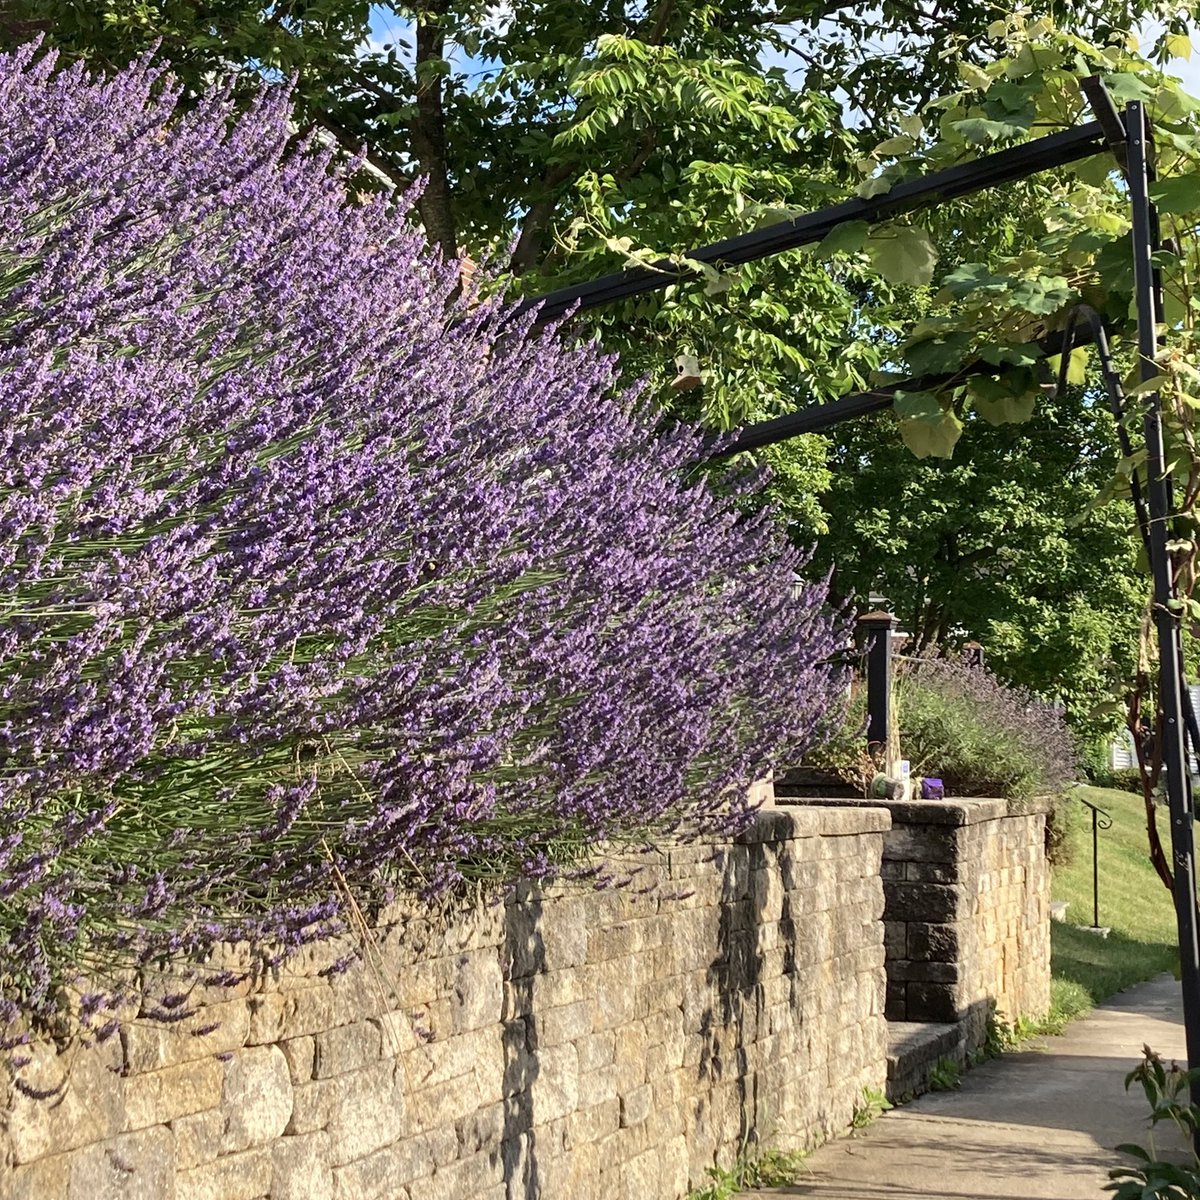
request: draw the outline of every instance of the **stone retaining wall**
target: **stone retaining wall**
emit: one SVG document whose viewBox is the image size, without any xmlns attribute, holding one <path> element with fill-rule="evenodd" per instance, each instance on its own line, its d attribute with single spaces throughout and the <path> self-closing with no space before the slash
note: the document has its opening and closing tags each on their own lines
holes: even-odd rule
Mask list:
<svg viewBox="0 0 1200 1200">
<path fill-rule="evenodd" d="M 965 1051 L 982 1045 L 990 1011 L 1006 1019 L 1043 1015 L 1049 1007 L 1049 869 L 1045 853 L 1045 812 L 1013 813 L 1006 801 L 979 799 L 886 804 L 894 821 L 885 841 L 883 864 L 888 985 L 887 1016 L 896 1021 L 962 1022 Z"/>
<path fill-rule="evenodd" d="M 49 1088 L 69 1069 L 67 1088 L 53 1101 L 32 1100 L 10 1088 L 0 1143 L 0 1194 L 8 1200 L 530 1200 L 679 1200 L 716 1160 L 727 1164 L 746 1140 L 796 1148 L 845 1129 L 866 1087 L 883 1087 L 886 1055 L 881 859 L 889 815 L 879 808 L 766 811 L 738 842 L 672 850 L 623 891 L 527 890 L 505 904 L 440 922 L 388 913 L 369 941 L 368 961 L 331 980 L 320 974 L 346 947 L 312 950 L 275 980 L 209 1001 L 178 1027 L 132 1021 L 106 1046 L 60 1056 L 40 1046 L 27 1080 Z"/>
</svg>

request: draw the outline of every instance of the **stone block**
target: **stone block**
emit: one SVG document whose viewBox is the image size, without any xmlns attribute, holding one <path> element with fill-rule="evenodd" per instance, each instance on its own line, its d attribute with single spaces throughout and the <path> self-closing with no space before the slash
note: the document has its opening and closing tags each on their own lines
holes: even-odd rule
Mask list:
<svg viewBox="0 0 1200 1200">
<path fill-rule="evenodd" d="M 924 981 L 953 984 L 959 982 L 961 967 L 959 963 L 931 961 L 922 962 L 918 961 L 895 960 L 888 962 L 888 977 L 897 981 Z"/>
<path fill-rule="evenodd" d="M 621 1183 L 623 1194 L 633 1200 L 638 1197 L 659 1197 L 663 1195 L 662 1187 L 663 1161 L 659 1150 L 656 1148 L 645 1151 L 623 1164 L 621 1174 Z"/>
<path fill-rule="evenodd" d="M 322 1131 L 301 1136 L 280 1138 L 271 1148 L 272 1166 L 271 1200 L 333 1200 L 334 1186 L 332 1171 L 328 1161 L 329 1137 Z"/>
<path fill-rule="evenodd" d="M 855 805 L 851 806 L 826 806 L 821 808 L 821 834 L 827 838 L 836 838 L 843 843 L 843 850 L 848 856 L 857 857 L 865 835 L 884 833 L 892 827 L 892 817 L 887 808 L 881 805 Z"/>
<path fill-rule="evenodd" d="M 214 1059 L 199 1062 L 188 1062 L 135 1076 L 125 1082 L 125 1129 L 134 1130 L 170 1122 L 178 1118 L 216 1108 L 221 1102 L 225 1071 L 221 1063 Z"/>
<path fill-rule="evenodd" d="M 347 1073 L 366 1066 L 380 1058 L 382 1050 L 382 1033 L 378 1024 L 370 1021 L 360 1021 L 352 1024 L 339 1026 L 317 1034 L 314 1040 L 314 1053 L 312 1067 L 312 1077 L 319 1079 Z"/>
<path fill-rule="evenodd" d="M 506 1119 L 506 1107 L 502 1101 L 486 1104 L 455 1122 L 454 1129 L 460 1155 L 468 1156 L 493 1148 L 498 1148 L 504 1134 Z"/>
<path fill-rule="evenodd" d="M 956 961 L 964 948 L 964 931 L 960 923 L 941 923 L 911 922 L 907 925 L 907 949 L 905 957 L 915 961 Z"/>
<path fill-rule="evenodd" d="M 956 920 L 969 899 L 958 886 L 951 885 L 898 882 L 889 884 L 885 892 L 885 918 L 889 921 L 944 923 Z"/>
<path fill-rule="evenodd" d="M 479 1057 L 490 1052 L 495 1053 L 499 1038 L 494 1028 L 487 1028 L 417 1045 L 403 1058 L 407 1080 L 413 1089 L 422 1089 L 471 1074 Z"/>
<path fill-rule="evenodd" d="M 175 1138 L 176 1156 L 176 1165 L 179 1170 L 186 1170 L 212 1160 L 220 1155 L 225 1129 L 225 1115 L 220 1109 L 215 1109 L 175 1119 L 170 1126 Z"/>
<path fill-rule="evenodd" d="M 573 1044 L 544 1049 L 538 1053 L 536 1060 L 537 1070 L 529 1088 L 533 1121 L 534 1125 L 542 1125 L 572 1113 L 578 1105 L 580 1080 L 577 1054 Z"/>
<path fill-rule="evenodd" d="M 472 1200 L 504 1181 L 504 1169 L 499 1155 L 480 1154 L 455 1162 L 437 1170 L 432 1177 L 422 1180 L 420 1190 L 421 1200 Z"/>
<path fill-rule="evenodd" d="M 583 1038 L 591 1034 L 593 1017 L 591 1004 L 586 1000 L 581 1000 L 576 1003 L 532 1014 L 529 1024 L 530 1044 L 534 1050 L 544 1047 L 550 1047 Z"/>
<path fill-rule="evenodd" d="M 223 1147 L 225 1153 L 236 1152 L 263 1145 L 282 1135 L 293 1112 L 293 1090 L 286 1060 L 278 1046 L 249 1047 L 237 1053 L 226 1065 L 222 1101 L 226 1119 Z"/>
<path fill-rule="evenodd" d="M 504 980 L 515 980 L 550 971 L 561 971 L 581 964 L 586 960 L 588 930 L 597 923 L 588 913 L 590 898 L 549 902 L 534 893 L 527 897 L 515 896 L 504 908 L 504 934 L 499 961 Z"/>
<path fill-rule="evenodd" d="M 50 1089 L 66 1084 L 52 1101 L 36 1100 L 14 1091 L 8 1115 L 7 1128 L 15 1166 L 48 1155 L 103 1141 L 122 1132 L 125 1124 L 124 1081 L 120 1076 L 121 1048 L 114 1040 L 80 1053 L 73 1058 L 59 1056 L 51 1044 L 36 1044 L 29 1049 L 32 1061 L 23 1071 L 23 1078 L 33 1088 Z"/>
<path fill-rule="evenodd" d="M 883 860 L 888 861 L 954 863 L 960 856 L 960 831 L 952 827 L 897 824 L 884 835 Z"/>
<path fill-rule="evenodd" d="M 620 1127 L 629 1128 L 639 1125 L 648 1119 L 652 1108 L 653 1091 L 649 1085 L 642 1085 L 620 1096 Z"/>
<path fill-rule="evenodd" d="M 904 985 L 906 989 L 907 1021 L 952 1022 L 959 1018 L 958 987 L 954 984 L 927 982 L 910 982 Z"/>
<path fill-rule="evenodd" d="M 641 981 L 638 977 L 637 960 L 615 959 L 589 967 L 589 983 L 593 1030 L 618 1029 L 633 1020 L 637 1005 L 637 990 Z"/>
<path fill-rule="evenodd" d="M 175 1200 L 259 1200 L 270 1192 L 272 1179 L 272 1157 L 270 1148 L 260 1147 L 239 1153 L 225 1156 L 202 1166 L 179 1172 L 175 1178 Z"/>
<path fill-rule="evenodd" d="M 614 1061 L 616 1034 L 610 1030 L 604 1030 L 579 1038 L 575 1043 L 577 1052 L 580 1074 L 588 1073 L 609 1065 Z"/>
<path fill-rule="evenodd" d="M 434 1164 L 425 1136 L 417 1136 L 380 1148 L 365 1157 L 332 1169 L 334 1200 L 391 1200 L 401 1186 L 418 1181 L 425 1181 L 433 1174 Z M 423 1190 L 418 1189 L 417 1194 L 424 1196 Z"/>
<path fill-rule="evenodd" d="M 782 878 L 777 864 L 772 864 L 763 869 L 752 871 L 750 878 L 750 899 L 753 906 L 757 923 L 777 922 L 783 914 L 785 892 Z"/>
<path fill-rule="evenodd" d="M 733 839 L 737 845 L 750 845 L 774 842 L 785 842 L 793 838 L 799 825 L 803 823 L 804 815 L 779 808 L 759 810 L 751 824 Z"/>
<path fill-rule="evenodd" d="M 289 1076 L 294 1086 L 308 1082 L 313 1078 L 315 1061 L 315 1038 L 311 1036 L 302 1036 L 281 1042 L 279 1047 L 287 1063 Z"/>
<path fill-rule="evenodd" d="M 369 983 L 361 970 L 337 978 L 335 982 L 300 988 L 286 992 L 270 992 L 249 997 L 246 1002 L 249 1018 L 246 1045 L 266 1045 L 297 1037 L 315 1034 L 378 1015 L 386 1007 L 377 983 Z"/>
<path fill-rule="evenodd" d="M 160 1127 L 126 1134 L 87 1147 L 70 1156 L 68 1191 L 64 1195 L 71 1200 L 160 1200 L 175 1193 L 175 1173 L 174 1143 L 170 1130 Z"/>
<path fill-rule="evenodd" d="M 455 972 L 452 988 L 453 1012 L 453 1030 L 460 1033 L 495 1025 L 500 1020 L 504 990 L 500 958 L 494 950 L 484 950 L 458 956 L 455 960 Z"/>
<path fill-rule="evenodd" d="M 594 1105 L 617 1099 L 619 1094 L 618 1083 L 618 1068 L 613 1064 L 588 1073 L 580 1075 L 578 1087 L 582 1103 L 586 1105 Z"/>
<path fill-rule="evenodd" d="M 952 863 L 930 862 L 905 862 L 904 867 L 904 879 L 909 882 L 950 884 L 961 881 L 966 882 L 972 873 L 970 865 L 960 861 Z"/>
<path fill-rule="evenodd" d="M 580 1107 L 567 1118 L 566 1149 L 573 1151 L 580 1146 L 593 1144 L 616 1132 L 621 1122 L 621 1102 L 617 1097 L 585 1107 L 587 1098 L 581 1094 Z"/>
<path fill-rule="evenodd" d="M 406 1102 L 409 1122 L 414 1131 L 433 1133 L 440 1129 L 448 1128 L 452 1131 L 458 1120 L 470 1114 L 483 1105 L 474 1074 L 442 1082 L 408 1094 Z"/>
<path fill-rule="evenodd" d="M 406 1131 L 407 1112 L 404 1088 L 397 1083 L 397 1073 L 392 1062 L 386 1060 L 354 1072 L 308 1086 L 327 1089 L 320 1101 L 327 1116 L 326 1127 L 330 1136 L 330 1165 L 341 1166 L 400 1140 Z"/>
<path fill-rule="evenodd" d="M 172 1024 L 143 1020 L 125 1026 L 120 1033 L 127 1074 L 155 1071 L 186 1062 L 192 1062 L 238 1049 L 245 1045 L 250 1030 L 250 1016 L 246 1001 L 239 999 L 204 1006 L 181 1022 Z"/>
<path fill-rule="evenodd" d="M 589 930 L 587 937 L 586 961 L 591 963 L 632 956 L 642 949 L 641 927 L 644 922 L 631 920 Z"/>
<path fill-rule="evenodd" d="M 69 1196 L 70 1165 L 74 1156 L 68 1153 L 39 1159 L 34 1162 L 12 1168 L 0 1168 L 8 1175 L 4 1182 L 6 1189 L 1 1193 L 9 1200 L 55 1200 Z"/>
<path fill-rule="evenodd" d="M 452 1123 L 430 1130 L 424 1135 L 433 1161 L 435 1170 L 445 1166 L 459 1158 L 461 1149 L 456 1129 Z"/>
</svg>

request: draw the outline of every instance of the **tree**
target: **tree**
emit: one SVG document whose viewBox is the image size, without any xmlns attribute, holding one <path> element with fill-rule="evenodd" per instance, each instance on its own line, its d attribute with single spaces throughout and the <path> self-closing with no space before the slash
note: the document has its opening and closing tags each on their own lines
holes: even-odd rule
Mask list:
<svg viewBox="0 0 1200 1200">
<path fill-rule="evenodd" d="M 833 570 L 835 589 L 864 608 L 872 591 L 886 596 L 910 637 L 905 654 L 938 653 L 975 639 L 986 647 L 989 666 L 1003 677 L 1064 705 L 1076 730 L 1088 737 L 1112 730 L 1112 712 L 1096 712 L 1100 699 L 1135 669 L 1144 583 L 1138 564 L 1139 541 L 1128 504 L 1111 505 L 1080 519 L 1112 474 L 1119 455 L 1111 416 L 1082 388 L 1072 388 L 1022 424 L 991 425 L 972 412 L 953 459 L 916 459 L 905 447 L 890 416 L 877 416 L 839 429 L 830 440 L 831 487 L 822 498 L 828 532 L 818 542 L 818 562 Z"/>
<path fill-rule="evenodd" d="M 526 294 L 612 269 L 643 248 L 673 253 L 824 202 L 853 176 L 853 163 L 885 132 L 903 135 L 896 118 L 955 82 L 955 49 L 969 61 L 987 58 L 989 10 L 969 0 L 885 0 L 870 11 L 826 0 L 782 4 L 763 0 L 519 0 L 501 10 L 478 0 L 427 0 L 373 5 L 355 0 L 7 0 L 0 23 L 11 42 L 38 28 L 65 53 L 112 68 L 156 45 L 190 93 L 200 93 L 215 74 L 232 70 L 243 95 L 263 77 L 294 76 L 298 118 L 353 153 L 365 145 L 368 165 L 398 187 L 425 178 L 417 208 L 430 238 L 447 252 L 491 257 Z M 834 276 L 804 255 L 790 255 L 707 280 L 709 286 L 642 300 L 588 319 L 609 346 L 624 352 L 629 377 L 649 375 L 664 403 L 678 399 L 669 387 L 680 353 L 698 359 L 705 387 L 679 409 L 725 425 L 860 387 L 879 365 L 878 338 L 855 337 L 863 291 L 879 290 L 847 266 Z M 1050 2 L 1038 6 L 1101 33 L 1129 11 L 1117 0 L 1086 7 Z M 889 329 L 887 288 L 868 298 L 876 333 Z M 862 128 L 846 126 L 835 93 L 867 118 Z M 810 442 L 796 461 L 819 462 L 820 445 Z M 800 470 L 798 480 L 812 490 L 821 478 Z M 371 37 L 372 22 L 396 36 Z"/>
</svg>

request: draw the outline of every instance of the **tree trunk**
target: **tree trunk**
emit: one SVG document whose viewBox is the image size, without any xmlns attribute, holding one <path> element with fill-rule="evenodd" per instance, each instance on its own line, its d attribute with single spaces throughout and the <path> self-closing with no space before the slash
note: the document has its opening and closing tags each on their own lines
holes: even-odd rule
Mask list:
<svg viewBox="0 0 1200 1200">
<path fill-rule="evenodd" d="M 457 256 L 457 238 L 446 155 L 446 134 L 443 104 L 443 74 L 423 68 L 444 58 L 445 32 L 442 22 L 450 0 L 436 0 L 418 10 L 416 26 L 416 114 L 409 127 L 413 152 L 426 183 L 417 208 L 428 237 L 448 257 Z"/>
</svg>

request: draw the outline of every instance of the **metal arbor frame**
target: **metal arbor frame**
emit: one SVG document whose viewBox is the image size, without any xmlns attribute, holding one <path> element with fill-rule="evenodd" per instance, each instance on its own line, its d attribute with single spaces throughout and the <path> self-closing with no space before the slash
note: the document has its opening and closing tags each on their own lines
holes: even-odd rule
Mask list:
<svg viewBox="0 0 1200 1200">
<path fill-rule="evenodd" d="M 1161 275 L 1154 258 L 1162 246 L 1158 217 L 1148 191 L 1156 176 L 1152 134 L 1142 102 L 1130 102 L 1120 114 L 1099 76 L 1081 81 L 1095 119 L 1086 124 L 896 185 L 886 195 L 852 200 L 755 231 L 689 251 L 687 257 L 708 264 L 732 266 L 821 241 L 831 230 L 849 221 L 875 223 L 922 207 L 943 203 L 1110 150 L 1126 178 L 1130 202 L 1140 378 L 1145 382 L 1157 376 L 1163 306 Z M 1160 395 L 1155 389 L 1143 397 L 1147 465 L 1146 496 L 1135 488 L 1134 499 L 1151 562 L 1155 622 L 1159 649 L 1159 700 L 1163 716 L 1163 759 L 1170 814 L 1175 906 L 1179 934 L 1184 1024 L 1189 1065 L 1200 1068 L 1200 941 L 1198 937 L 1193 791 L 1187 769 L 1187 737 L 1200 757 L 1200 730 L 1185 698 L 1180 622 L 1171 607 L 1176 597 L 1167 528 L 1173 514 L 1171 473 L 1165 462 Z M 896 391 L 932 390 L 975 374 L 996 371 L 994 365 L 976 361 L 952 375 L 918 377 L 799 410 L 740 430 L 712 456 L 723 457 L 816 431 L 892 405 Z M 519 311 L 535 312 L 539 324 L 694 278 L 694 272 L 672 258 L 648 266 L 629 269 L 526 300 Z M 1105 327 L 1091 310 L 1076 310 L 1067 328 L 1037 343 L 1045 355 L 1054 355 L 1086 342 L 1096 342 L 1115 409 L 1123 404 L 1119 381 L 1109 365 Z M 1191 1102 L 1200 1105 L 1200 1081 L 1192 1083 Z M 1077 324 L 1080 311 L 1087 323 Z"/>
</svg>

